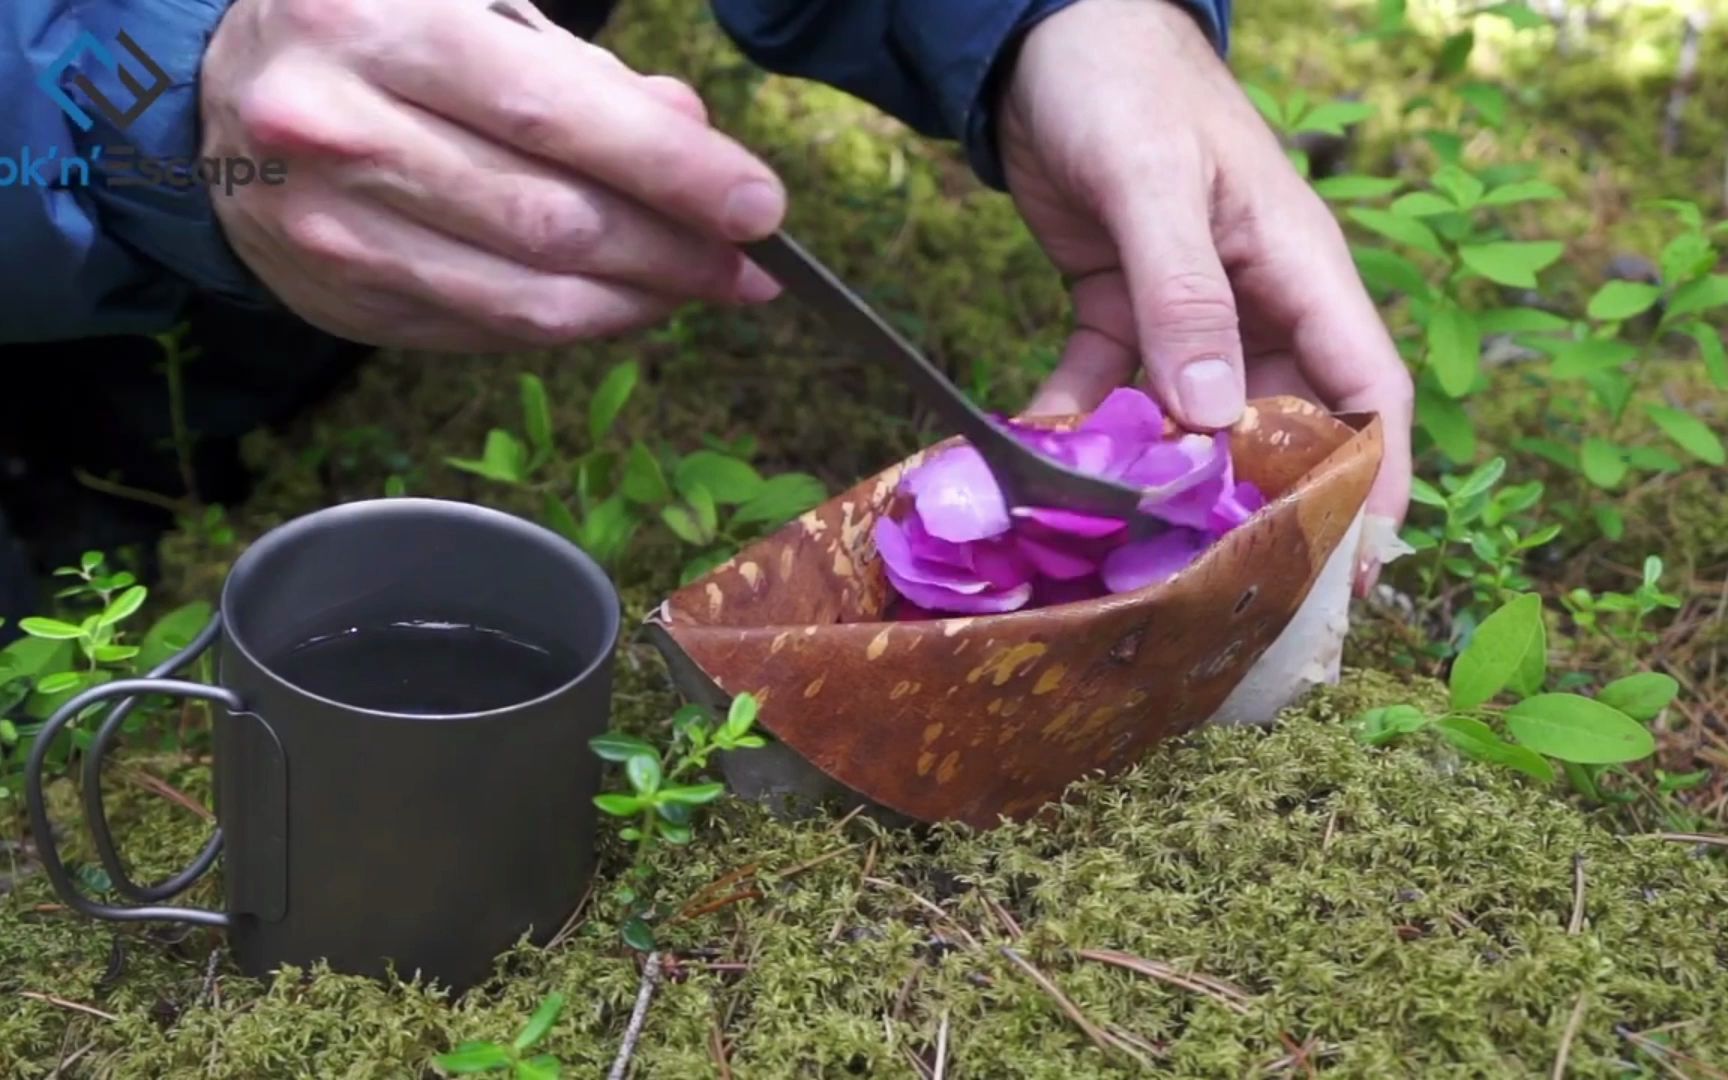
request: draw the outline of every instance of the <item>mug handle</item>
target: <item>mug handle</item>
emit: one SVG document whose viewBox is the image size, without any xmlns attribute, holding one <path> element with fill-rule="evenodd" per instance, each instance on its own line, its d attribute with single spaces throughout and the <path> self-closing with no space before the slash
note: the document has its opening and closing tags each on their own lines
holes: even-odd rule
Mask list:
<svg viewBox="0 0 1728 1080">
<path fill-rule="evenodd" d="M 164 920 L 225 929 L 232 921 L 227 914 L 210 910 L 169 906 L 120 907 L 98 903 L 85 897 L 76 887 L 59 856 L 43 793 L 43 768 L 48 751 L 59 732 L 88 706 L 116 698 L 125 699 L 108 717 L 93 739 L 86 764 L 85 804 L 94 810 L 89 819 L 104 867 L 124 893 L 142 899 L 160 899 L 182 890 L 209 868 L 222 847 L 222 832 L 219 827 L 189 868 L 154 886 L 139 886 L 126 875 L 113 844 L 98 784 L 101 762 L 108 742 L 140 694 L 158 694 L 217 702 L 233 713 L 245 712 L 241 698 L 226 688 L 160 677 L 179 668 L 203 652 L 221 631 L 220 615 L 216 615 L 187 648 L 157 667 L 148 677 L 115 681 L 93 687 L 69 699 L 48 719 L 37 734 L 25 770 L 26 799 L 39 857 L 56 892 L 68 906 L 88 916 L 119 921 Z"/>
</svg>

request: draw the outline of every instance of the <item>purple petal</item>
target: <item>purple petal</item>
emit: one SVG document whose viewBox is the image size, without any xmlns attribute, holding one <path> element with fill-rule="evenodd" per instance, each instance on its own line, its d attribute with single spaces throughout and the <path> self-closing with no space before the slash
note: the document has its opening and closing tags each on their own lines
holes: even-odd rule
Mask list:
<svg viewBox="0 0 1728 1080">
<path fill-rule="evenodd" d="M 1058 580 L 1069 580 L 1091 575 L 1097 571 L 1097 561 L 1060 543 L 1050 543 L 1025 534 L 1017 534 L 1016 539 L 1021 552 L 1043 576 Z"/>
<path fill-rule="evenodd" d="M 983 614 L 1007 612 L 1019 609 L 1031 598 L 1032 586 L 1028 583 L 1015 589 L 987 591 L 969 594 L 964 594 L 903 578 L 886 562 L 884 568 L 890 583 L 901 596 L 912 603 L 929 611 L 963 614 Z"/>
<path fill-rule="evenodd" d="M 1017 520 L 1030 520 L 1054 532 L 1089 538 L 1098 538 L 1114 535 L 1125 530 L 1125 523 L 1121 520 L 1091 515 L 1063 509 L 1038 507 L 1016 507 L 1011 510 L 1011 515 Z"/>
<path fill-rule="evenodd" d="M 878 552 L 891 576 L 921 585 L 959 593 L 979 593 L 989 589 L 989 584 L 969 569 L 957 568 L 919 558 L 909 541 L 902 526 L 890 518 L 882 517 L 876 523 L 873 534 Z"/>
<path fill-rule="evenodd" d="M 1202 533 L 1188 529 L 1173 529 L 1150 540 L 1127 544 L 1110 553 L 1102 565 L 1102 579 L 1112 593 L 1129 592 L 1168 580 L 1192 562 L 1206 548 L 1206 539 Z"/>
<path fill-rule="evenodd" d="M 940 539 L 959 543 L 991 537 L 1007 531 L 1010 522 L 1003 496 L 981 455 L 971 447 L 961 446 L 946 451 L 925 463 L 906 477 L 904 489 L 914 496 L 917 512 L 928 532 Z"/>
<path fill-rule="evenodd" d="M 1102 432 L 1118 442 L 1138 447 L 1161 441 L 1164 431 L 1164 418 L 1157 404 L 1150 396 L 1134 388 L 1123 387 L 1112 391 L 1098 407 L 1077 429 L 1082 432 Z"/>
<path fill-rule="evenodd" d="M 1003 537 L 995 539 L 975 542 L 967 546 L 971 569 L 993 588 L 1002 589 L 1014 588 L 1032 581 L 1035 572 L 1033 566 L 1020 551 L 1014 537 Z"/>
<path fill-rule="evenodd" d="M 915 557 L 921 560 L 969 571 L 973 569 L 972 543 L 954 543 L 932 536 L 914 512 L 900 523 L 905 534 L 905 538 Z"/>
<path fill-rule="evenodd" d="M 1262 492 L 1252 483 L 1241 482 L 1214 504 L 1208 526 L 1214 533 L 1221 535 L 1242 524 L 1267 504 Z"/>
</svg>

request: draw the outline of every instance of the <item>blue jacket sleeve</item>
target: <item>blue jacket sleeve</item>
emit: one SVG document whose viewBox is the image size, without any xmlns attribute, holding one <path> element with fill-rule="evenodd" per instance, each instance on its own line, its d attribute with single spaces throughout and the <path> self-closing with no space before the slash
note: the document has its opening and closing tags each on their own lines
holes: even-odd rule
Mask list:
<svg viewBox="0 0 1728 1080">
<path fill-rule="evenodd" d="M 153 332 L 172 326 L 192 292 L 219 293 L 243 302 L 268 303 L 267 295 L 229 249 L 214 218 L 208 189 L 199 184 L 146 184 L 104 168 L 103 160 L 196 160 L 199 137 L 197 75 L 209 37 L 231 0 L 7 0 L 0 4 L 0 227 L 5 257 L 0 259 L 0 343 Z M 165 87 L 128 125 L 109 119 L 154 94 L 158 81 Z M 98 108 L 80 86 L 81 75 L 112 107 Z"/>
<path fill-rule="evenodd" d="M 994 139 L 991 93 L 1001 65 L 1030 28 L 1077 0 L 712 0 L 717 20 L 749 58 L 775 73 L 816 79 L 876 105 L 923 134 L 960 140 L 977 175 L 993 188 L 1004 189 L 1005 183 Z M 1232 0 L 1145 0 L 1154 3 L 1177 2 L 1195 17 L 1221 54 L 1227 50 Z"/>
</svg>

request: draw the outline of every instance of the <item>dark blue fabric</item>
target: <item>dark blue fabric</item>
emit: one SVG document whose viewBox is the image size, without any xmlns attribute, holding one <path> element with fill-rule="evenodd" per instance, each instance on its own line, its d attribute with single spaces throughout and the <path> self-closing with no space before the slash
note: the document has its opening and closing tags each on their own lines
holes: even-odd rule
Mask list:
<svg viewBox="0 0 1728 1080">
<path fill-rule="evenodd" d="M 197 73 L 209 37 L 231 0 L 0 0 L 0 162 L 11 161 L 14 177 L 0 165 L 0 344 L 151 332 L 172 325 L 194 292 L 262 306 L 270 300 L 226 244 L 215 221 L 208 192 L 197 186 L 177 191 L 161 186 L 114 188 L 91 168 L 89 185 L 76 184 L 80 170 L 60 163 L 128 143 L 139 156 L 193 159 L 199 142 Z M 991 130 L 990 97 L 1000 64 L 1032 25 L 1077 0 L 711 0 L 719 22 L 747 55 L 771 71 L 818 80 L 866 100 L 925 134 L 960 140 L 977 175 L 995 188 L 1004 186 Z M 115 72 L 85 50 L 56 82 L 93 123 L 85 131 L 38 82 L 85 33 L 144 82 L 151 81 L 115 41 L 124 29 L 168 74 L 171 87 L 123 133 L 112 130 L 70 80 L 83 73 L 123 109 L 132 99 Z M 1182 0 L 1222 52 L 1227 48 L 1231 0 Z M 603 17 L 608 0 L 562 0 L 546 5 L 568 18 Z M 52 153 L 49 168 L 27 168 Z"/>
</svg>

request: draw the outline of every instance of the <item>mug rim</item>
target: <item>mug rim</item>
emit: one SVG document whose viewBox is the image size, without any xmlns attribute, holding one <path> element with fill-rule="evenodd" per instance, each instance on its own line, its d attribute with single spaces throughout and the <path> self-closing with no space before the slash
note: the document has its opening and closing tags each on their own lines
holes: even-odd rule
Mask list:
<svg viewBox="0 0 1728 1080">
<path fill-rule="evenodd" d="M 325 506 L 277 525 L 257 538 L 237 557 L 224 577 L 218 608 L 222 624 L 222 637 L 254 668 L 279 685 L 309 700 L 366 717 L 432 723 L 493 718 L 552 701 L 584 684 L 612 660 L 622 631 L 623 613 L 616 585 L 596 560 L 576 544 L 545 526 L 508 512 L 462 500 L 405 496 L 362 499 Z M 234 611 L 236 581 L 273 553 L 291 546 L 306 532 L 340 519 L 410 511 L 432 511 L 441 515 L 480 520 L 485 524 L 509 530 L 555 550 L 612 601 L 605 606 L 602 644 L 593 658 L 577 673 L 541 695 L 485 710 L 455 713 L 406 713 L 360 706 L 318 694 L 285 678 L 256 654 L 235 630 Z"/>
</svg>

